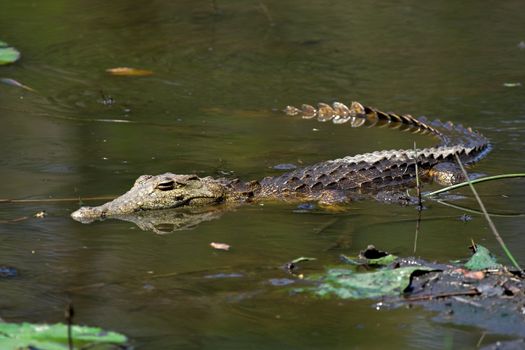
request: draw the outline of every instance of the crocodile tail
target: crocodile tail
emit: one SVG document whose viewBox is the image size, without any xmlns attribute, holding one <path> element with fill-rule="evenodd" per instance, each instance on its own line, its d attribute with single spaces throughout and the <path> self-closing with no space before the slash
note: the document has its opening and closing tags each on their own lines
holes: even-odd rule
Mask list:
<svg viewBox="0 0 525 350">
<path fill-rule="evenodd" d="M 477 131 L 465 127 L 460 124 L 455 125 L 451 122 L 443 122 L 439 120 L 429 121 L 426 117 L 415 118 L 410 115 L 400 115 L 393 113 L 386 113 L 372 107 L 364 106 L 357 102 L 352 102 L 350 107 L 335 101 L 332 106 L 322 103 L 318 104 L 318 108 L 308 105 L 302 105 L 300 109 L 292 106 L 286 106 L 285 113 L 294 117 L 298 115 L 308 119 L 316 117 L 320 121 L 332 120 L 333 123 L 340 124 L 349 122 L 352 127 L 369 126 L 386 126 L 416 133 L 428 133 L 438 137 L 441 141 L 438 146 L 418 151 L 426 158 L 435 161 L 446 159 L 453 159 L 452 154 L 458 154 L 464 163 L 473 163 L 484 157 L 492 148 L 488 139 Z M 411 150 L 381 152 L 380 156 L 408 157 L 414 152 Z M 346 157 L 344 161 L 350 161 L 361 156 Z M 369 159 L 374 158 L 367 155 Z"/>
<path fill-rule="evenodd" d="M 442 133 L 432 126 L 409 115 L 400 115 L 393 113 L 384 112 L 372 107 L 364 106 L 358 102 L 353 102 L 349 107 L 342 103 L 338 102 L 334 102 L 331 106 L 325 103 L 319 103 L 316 109 L 313 105 L 304 104 L 299 108 L 292 106 L 287 106 L 284 111 L 287 115 L 294 116 L 300 116 L 305 119 L 317 118 L 321 122 L 331 121 L 336 124 L 350 123 L 351 127 L 358 127 L 365 126 L 370 127 L 374 126 L 379 127 L 386 126 L 416 133 L 430 133 L 441 138 Z"/>
</svg>

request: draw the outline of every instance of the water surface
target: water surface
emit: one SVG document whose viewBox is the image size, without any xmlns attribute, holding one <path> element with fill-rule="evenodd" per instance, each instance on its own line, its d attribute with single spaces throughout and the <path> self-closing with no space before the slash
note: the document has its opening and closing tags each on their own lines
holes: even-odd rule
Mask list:
<svg viewBox="0 0 525 350">
<path fill-rule="evenodd" d="M 0 76 L 15 79 L 37 90 L 37 94 L 0 84 L 0 170 L 0 198 L 70 198 L 118 194 L 127 190 L 139 175 L 170 172 L 255 179 L 280 172 L 271 168 L 280 163 L 306 164 L 373 150 L 431 145 L 435 139 L 383 129 L 357 129 L 284 117 L 278 110 L 289 104 L 356 100 L 385 110 L 444 119 L 474 127 L 491 139 L 495 149 L 472 170 L 486 175 L 524 171 L 525 103 L 523 86 L 505 87 L 505 83 L 525 83 L 523 49 L 525 16 L 521 2 L 443 1 L 429 5 L 416 1 L 245 1 L 0 1 L 0 38 L 22 50 L 23 58 L 15 65 L 0 67 Z M 305 266 L 305 274 L 337 262 L 340 254 L 352 255 L 370 244 L 404 255 L 414 255 L 444 261 L 465 257 L 472 238 L 505 259 L 482 217 L 474 214 L 471 223 L 459 221 L 463 211 L 428 202 L 416 243 L 414 239 L 417 215 L 416 209 L 364 201 L 352 204 L 349 211 L 336 213 L 320 209 L 299 213 L 291 203 L 244 206 L 191 229 L 164 235 L 145 232 L 128 222 L 106 221 L 85 226 L 70 219 L 69 214 L 78 207 L 78 201 L 0 205 L 1 264 L 16 266 L 21 274 L 16 279 L 2 280 L 1 318 L 11 321 L 62 322 L 64 305 L 70 300 L 75 304 L 77 322 L 120 331 L 130 336 L 137 348 L 373 348 L 388 343 L 391 348 L 475 348 L 483 329 L 434 322 L 431 314 L 418 309 L 376 310 L 373 301 L 337 301 L 290 295 L 271 281 L 290 277 L 279 266 L 298 256 L 315 256 L 318 260 Z M 507 213 L 524 211 L 525 186 L 517 179 L 477 187 L 492 212 Z M 495 222 L 520 264 L 525 265 L 525 241 L 522 236 L 523 217 L 494 217 Z M 155 74 L 149 77 L 109 77 L 106 68 L 126 66 L 152 70 Z M 465 190 L 455 204 L 475 208 L 473 197 Z M 212 241 L 232 244 L 231 252 L 215 251 L 208 246 Z M 485 336 L 484 343 L 507 338 L 504 334 Z M 30 217 L 42 209 L 49 214 L 44 220 Z M 112 105 L 103 104 L 103 97 L 115 100 Z M 28 215 L 28 220 L 8 222 Z"/>
</svg>

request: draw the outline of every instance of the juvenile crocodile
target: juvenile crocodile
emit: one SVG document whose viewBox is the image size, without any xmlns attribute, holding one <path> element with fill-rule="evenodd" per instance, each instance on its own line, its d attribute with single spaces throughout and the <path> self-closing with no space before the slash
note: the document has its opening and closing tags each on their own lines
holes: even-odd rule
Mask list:
<svg viewBox="0 0 525 350">
<path fill-rule="evenodd" d="M 439 120 L 429 122 L 424 118 L 417 119 L 411 116 L 383 112 L 371 107 L 367 107 L 355 102 L 349 107 L 337 102 L 330 106 L 322 103 L 316 108 L 304 104 L 301 109 L 289 106 L 285 110 L 288 115 L 300 115 L 304 118 L 316 118 L 321 121 L 331 120 L 335 123 L 349 123 L 354 127 L 364 125 L 387 126 L 407 131 L 431 134 L 440 140 L 438 146 L 415 150 L 393 150 L 368 153 L 326 161 L 289 172 L 279 176 L 266 177 L 259 181 L 244 182 L 237 179 L 202 177 L 169 173 L 154 176 L 150 175 L 141 175 L 129 191 L 112 201 L 96 207 L 82 207 L 71 214 L 74 219 L 85 223 L 111 216 L 124 215 L 139 211 L 184 207 L 190 208 L 208 206 L 223 203 L 238 203 L 265 200 L 283 200 L 316 201 L 328 204 L 340 203 L 366 196 L 388 201 L 408 200 L 401 190 L 413 186 L 416 175 L 416 162 L 420 178 L 445 184 L 457 182 L 461 177 L 455 166 L 455 155 L 459 156 L 464 164 L 471 164 L 483 158 L 491 149 L 488 139 L 472 129 Z"/>
</svg>

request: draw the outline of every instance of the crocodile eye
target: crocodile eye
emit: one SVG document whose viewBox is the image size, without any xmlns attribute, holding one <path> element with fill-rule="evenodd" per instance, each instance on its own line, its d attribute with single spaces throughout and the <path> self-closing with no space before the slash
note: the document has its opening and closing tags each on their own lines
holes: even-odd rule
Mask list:
<svg viewBox="0 0 525 350">
<path fill-rule="evenodd" d="M 174 180 L 166 180 L 164 181 L 163 181 L 158 184 L 157 184 L 156 188 L 162 191 L 166 191 L 173 190 L 175 186 L 175 184 Z"/>
</svg>

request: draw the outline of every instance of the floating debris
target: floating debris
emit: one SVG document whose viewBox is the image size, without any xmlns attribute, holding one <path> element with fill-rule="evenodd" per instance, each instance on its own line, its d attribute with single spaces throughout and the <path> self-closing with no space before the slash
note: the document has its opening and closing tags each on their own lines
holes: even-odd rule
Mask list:
<svg viewBox="0 0 525 350">
<path fill-rule="evenodd" d="M 217 250 L 220 250 L 229 251 L 231 246 L 225 243 L 211 242 L 210 245 L 213 248 Z"/>
<path fill-rule="evenodd" d="M 299 263 L 305 262 L 308 261 L 312 261 L 317 260 L 316 258 L 306 257 L 300 257 L 286 263 L 284 266 L 285 270 L 286 270 L 291 273 L 294 273 L 297 268 Z"/>
<path fill-rule="evenodd" d="M 295 283 L 295 281 L 291 279 L 285 278 L 273 278 L 269 280 L 269 283 L 273 286 L 284 286 L 289 285 Z"/>
<path fill-rule="evenodd" d="M 211 279 L 218 279 L 235 278 L 239 278 L 244 277 L 244 275 L 240 273 L 218 273 L 216 274 L 208 275 L 204 276 L 204 278 Z"/>
<path fill-rule="evenodd" d="M 127 67 L 115 67 L 117 68 L 112 68 L 106 69 L 106 72 L 110 73 L 111 75 L 122 76 L 149 76 L 154 74 L 153 71 L 143 69 L 139 69 Z"/>
<path fill-rule="evenodd" d="M 292 170 L 297 168 L 298 167 L 294 164 L 290 163 L 284 163 L 282 164 L 278 164 L 272 167 L 273 169 L 278 170 Z"/>
<path fill-rule="evenodd" d="M 472 216 L 467 214 L 464 214 L 459 217 L 460 222 L 461 221 L 465 223 L 468 222 L 469 222 L 473 220 Z"/>
<path fill-rule="evenodd" d="M 45 210 L 37 212 L 33 216 L 36 218 L 44 218 L 48 215 L 46 211 Z"/>
<path fill-rule="evenodd" d="M 13 267 L 9 266 L 0 266 L 0 278 L 8 278 L 15 277 L 18 275 L 18 271 Z"/>
</svg>

